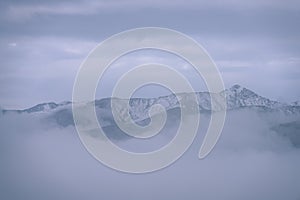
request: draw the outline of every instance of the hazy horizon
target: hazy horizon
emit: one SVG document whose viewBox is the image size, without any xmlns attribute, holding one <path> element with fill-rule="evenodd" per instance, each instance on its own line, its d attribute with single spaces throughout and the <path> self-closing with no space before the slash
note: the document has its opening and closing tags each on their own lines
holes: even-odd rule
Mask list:
<svg viewBox="0 0 300 200">
<path fill-rule="evenodd" d="M 156 98 L 168 96 L 173 94 L 175 94 L 170 91 L 160 86 L 152 85 L 148 85 L 141 88 L 148 87 L 155 87 L 149 90 L 155 90 L 154 93 L 156 95 L 154 95 L 150 93 L 146 94 L 142 92 L 139 90 L 136 91 L 131 98 L 142 98 L 147 99 L 152 98 Z M 14 107 L 8 108 L 4 107 L 0 107 L 3 110 L 23 110 L 28 109 L 37 105 L 47 103 L 51 103 L 62 104 L 66 102 L 70 102 L 73 103 L 71 99 L 70 100 L 66 100 L 58 102 L 50 101 L 40 102 L 36 104 L 25 107 Z M 299 100 L 298 100 L 291 102 L 277 101 L 279 100 L 270 99 L 267 97 L 263 95 L 258 94 L 254 91 L 249 88 L 246 88 L 241 85 L 237 84 L 235 84 L 230 87 L 225 89 L 227 90 L 235 86 L 239 86 L 243 88 L 247 89 L 255 93 L 261 97 L 266 98 L 272 101 L 276 101 L 282 103 L 291 104 L 297 102 L 299 102 Z M 107 96 L 105 97 L 101 97 L 97 98 L 96 96 L 95 100 L 99 100 L 104 99 L 111 98 L 111 96 Z M 195 91 L 195 93 L 208 92 L 210 92 L 206 90 L 202 91 Z M 179 94 L 181 93 L 176 93 Z"/>
</svg>

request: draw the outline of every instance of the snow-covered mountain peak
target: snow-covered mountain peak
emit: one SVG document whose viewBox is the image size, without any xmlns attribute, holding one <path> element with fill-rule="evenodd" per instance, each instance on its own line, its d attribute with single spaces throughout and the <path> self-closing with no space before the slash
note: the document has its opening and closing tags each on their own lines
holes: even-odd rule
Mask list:
<svg viewBox="0 0 300 200">
<path fill-rule="evenodd" d="M 227 103 L 229 109 L 233 109 L 241 107 L 264 107 L 272 109 L 284 106 L 282 103 L 268 99 L 268 98 L 263 97 L 248 89 L 239 85 L 235 85 L 230 88 L 225 90 L 224 92 L 226 97 Z"/>
<path fill-rule="evenodd" d="M 227 96 L 237 96 L 245 98 L 256 96 L 255 97 L 259 96 L 258 95 L 252 91 L 248 89 L 237 84 L 235 85 L 234 85 L 228 89 L 225 90 L 225 92 Z"/>
<path fill-rule="evenodd" d="M 234 85 L 228 89 L 231 91 L 237 93 L 241 92 L 244 88 L 241 86 L 237 84 Z"/>
</svg>

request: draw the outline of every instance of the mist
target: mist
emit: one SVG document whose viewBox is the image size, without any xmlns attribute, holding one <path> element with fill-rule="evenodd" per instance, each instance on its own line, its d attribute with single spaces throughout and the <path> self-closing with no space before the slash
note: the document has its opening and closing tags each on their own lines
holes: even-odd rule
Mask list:
<svg viewBox="0 0 300 200">
<path fill-rule="evenodd" d="M 132 199 L 247 199 L 300 199 L 299 187 L 300 183 L 300 175 L 298 171 L 300 167 L 300 149 L 296 147 L 286 135 L 276 132 L 274 128 L 277 124 L 299 121 L 299 116 L 279 113 L 260 113 L 250 109 L 241 109 L 228 112 L 224 128 L 219 141 L 214 149 L 206 158 L 199 160 L 198 153 L 210 119 L 210 114 L 201 114 L 200 126 L 197 137 L 187 152 L 178 160 L 170 166 L 156 172 L 143 174 L 131 174 L 119 172 L 107 167 L 92 157 L 87 151 L 81 142 L 73 125 L 62 126 L 48 122 L 43 119 L 49 119 L 49 114 L 45 113 L 26 114 L 10 113 L 0 116 L 0 125 L 1 129 L 0 140 L 1 155 L 0 176 L 0 193 L 1 199 Z M 139 140 L 110 137 L 116 145 L 134 151 L 142 151 L 151 149 L 153 142 L 147 147 L 145 141 L 139 144 Z M 176 126 L 167 122 L 162 132 L 153 139 L 165 144 L 173 138 Z M 106 130 L 106 134 L 114 134 L 113 130 L 117 130 L 112 128 Z"/>
</svg>

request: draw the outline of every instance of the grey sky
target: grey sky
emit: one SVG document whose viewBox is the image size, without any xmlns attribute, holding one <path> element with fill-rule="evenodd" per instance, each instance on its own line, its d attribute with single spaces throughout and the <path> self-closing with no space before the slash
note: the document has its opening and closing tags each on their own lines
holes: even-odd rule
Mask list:
<svg viewBox="0 0 300 200">
<path fill-rule="evenodd" d="M 132 28 L 150 26 L 156 26 L 174 29 L 184 33 L 194 38 L 207 50 L 218 66 L 222 74 L 227 88 L 233 84 L 238 83 L 256 91 L 260 94 L 270 98 L 289 102 L 299 100 L 300 96 L 298 88 L 300 81 L 300 46 L 300 28 L 296 25 L 300 20 L 300 1 L 281 1 L 277 0 L 257 1 L 237 1 L 233 0 L 208 2 L 194 0 L 190 1 L 177 0 L 173 1 L 144 0 L 106 1 L 57 1 L 43 2 L 33 0 L 29 1 L 12 1 L 0 3 L 0 53 L 1 57 L 0 76 L 0 105 L 7 108 L 21 108 L 45 101 L 56 101 L 71 100 L 73 82 L 80 64 L 90 51 L 100 42 L 113 34 Z M 120 73 L 120 69 L 114 68 L 111 73 L 115 74 Z"/>
</svg>

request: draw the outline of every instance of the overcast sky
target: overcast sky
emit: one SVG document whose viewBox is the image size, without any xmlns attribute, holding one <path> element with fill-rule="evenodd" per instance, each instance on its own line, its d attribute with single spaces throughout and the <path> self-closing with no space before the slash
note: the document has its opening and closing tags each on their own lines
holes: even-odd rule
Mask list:
<svg viewBox="0 0 300 200">
<path fill-rule="evenodd" d="M 43 2 L 35 0 L 0 2 L 0 55 L 1 61 L 0 72 L 0 106 L 7 108 L 25 108 L 41 102 L 71 100 L 73 83 L 78 69 L 83 60 L 94 47 L 109 36 L 131 28 L 154 26 L 174 29 L 190 36 L 197 40 L 208 52 L 216 63 L 222 74 L 226 87 L 237 83 L 255 91 L 259 94 L 275 100 L 289 102 L 300 100 L 300 94 L 299 90 L 300 80 L 300 29 L 298 24 L 300 20 L 300 1 L 265 0 L 239 1 L 235 0 L 207 2 L 195 0 L 189 1 L 178 0 L 170 1 L 154 0 L 148 1 L 144 0 L 80 1 L 56 1 Z M 122 71 L 117 67 L 111 68 L 111 74 L 118 74 Z M 139 54 L 139 57 L 147 59 L 152 56 L 149 52 L 144 55 Z M 187 75 L 193 71 L 186 71 Z M 183 64 L 182 69 L 186 70 Z"/>
</svg>

